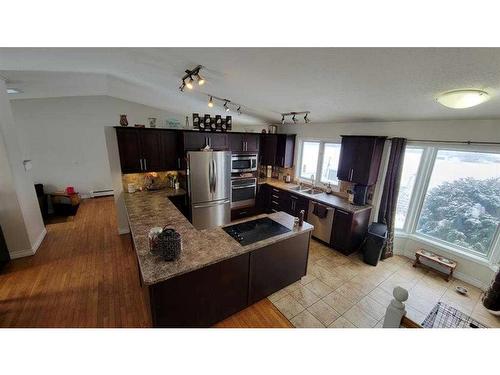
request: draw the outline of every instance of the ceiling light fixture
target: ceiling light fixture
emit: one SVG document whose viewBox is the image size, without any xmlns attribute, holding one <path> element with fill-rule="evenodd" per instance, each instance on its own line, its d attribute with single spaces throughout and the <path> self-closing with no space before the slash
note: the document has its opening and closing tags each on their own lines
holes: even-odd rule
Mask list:
<svg viewBox="0 0 500 375">
<path fill-rule="evenodd" d="M 228 108 L 228 102 L 230 101 L 226 100 L 225 101 L 223 107 L 224 107 L 226 112 L 229 112 L 230 110 L 229 106 Z"/>
<path fill-rule="evenodd" d="M 192 77 L 189 77 L 189 80 L 187 84 L 186 85 L 187 88 L 191 90 L 192 88 L 193 90 L 193 82 L 194 82 Z"/>
<path fill-rule="evenodd" d="M 292 111 L 294 112 L 283 113 L 281 114 L 282 118 L 281 119 L 281 124 L 285 124 L 285 118 L 288 116 L 292 116 L 292 120 L 294 124 L 297 124 L 299 121 L 297 117 L 299 115 L 304 115 L 304 122 L 307 124 L 311 122 L 311 120 L 309 118 L 310 111 L 302 111 L 298 112 Z"/>
<path fill-rule="evenodd" d="M 454 90 L 443 93 L 439 95 L 436 99 L 440 104 L 446 107 L 456 109 L 461 109 L 473 107 L 483 103 L 489 100 L 490 98 L 489 94 L 485 91 L 477 89 L 463 89 L 459 90 Z"/>
<path fill-rule="evenodd" d="M 238 106 L 237 111 L 238 115 L 241 115 L 242 114 L 241 110 L 241 106 Z"/>
<path fill-rule="evenodd" d="M 213 100 L 212 96 L 210 96 L 208 104 L 208 107 L 212 108 L 214 104 L 213 105 Z"/>
<path fill-rule="evenodd" d="M 185 70 L 185 74 L 181 79 L 182 82 L 180 88 L 182 92 L 184 88 L 184 86 L 191 90 L 194 86 L 194 81 L 193 76 L 197 81 L 199 86 L 204 85 L 206 81 L 199 73 L 202 68 L 203 68 L 200 64 L 193 69 L 192 70 L 188 69 Z"/>
<path fill-rule="evenodd" d="M 197 78 L 198 85 L 204 85 L 205 81 L 205 80 L 198 72 L 196 75 L 195 73 L 195 77 Z"/>
<path fill-rule="evenodd" d="M 15 88 L 7 88 L 7 94 L 19 94 L 23 92 L 22 90 Z"/>
</svg>

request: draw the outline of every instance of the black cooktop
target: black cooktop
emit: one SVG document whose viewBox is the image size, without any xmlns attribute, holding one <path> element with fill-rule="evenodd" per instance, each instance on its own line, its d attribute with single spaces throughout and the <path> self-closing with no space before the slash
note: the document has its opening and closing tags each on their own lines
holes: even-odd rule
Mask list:
<svg viewBox="0 0 500 375">
<path fill-rule="evenodd" d="M 291 230 L 277 222 L 267 217 L 236 224 L 222 228 L 226 232 L 243 246 L 251 244 L 271 237 L 290 232 Z"/>
</svg>

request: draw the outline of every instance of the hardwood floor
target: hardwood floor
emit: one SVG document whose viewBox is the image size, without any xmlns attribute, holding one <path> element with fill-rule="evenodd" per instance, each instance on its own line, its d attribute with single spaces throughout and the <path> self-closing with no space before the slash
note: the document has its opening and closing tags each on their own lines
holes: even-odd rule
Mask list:
<svg viewBox="0 0 500 375">
<path fill-rule="evenodd" d="M 47 225 L 47 236 L 34 256 L 11 261 L 0 273 L 0 327 L 150 327 L 151 323 L 145 290 L 140 287 L 139 278 L 134 252 L 129 235 L 118 236 L 117 231 L 114 200 L 109 197 L 83 201 L 77 214 L 72 220 Z M 216 325 L 216 327 L 291 327 L 290 322 L 265 298 L 258 303 Z"/>
</svg>

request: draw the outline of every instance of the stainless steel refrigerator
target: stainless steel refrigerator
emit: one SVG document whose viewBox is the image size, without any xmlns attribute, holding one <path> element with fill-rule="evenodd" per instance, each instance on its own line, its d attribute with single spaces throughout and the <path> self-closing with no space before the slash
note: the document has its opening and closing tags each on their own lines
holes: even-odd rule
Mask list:
<svg viewBox="0 0 500 375">
<path fill-rule="evenodd" d="M 193 151 L 187 153 L 188 165 L 187 174 L 189 198 L 190 196 L 191 220 L 193 225 L 198 229 L 210 228 L 230 223 L 231 183 L 231 152 L 221 151 Z"/>
</svg>

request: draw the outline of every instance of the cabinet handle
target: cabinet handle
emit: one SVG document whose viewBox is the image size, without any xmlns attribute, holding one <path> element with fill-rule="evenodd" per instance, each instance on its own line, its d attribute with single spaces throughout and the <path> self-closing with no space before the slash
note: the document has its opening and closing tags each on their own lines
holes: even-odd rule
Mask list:
<svg viewBox="0 0 500 375">
<path fill-rule="evenodd" d="M 142 172 L 143 168 L 143 164 L 142 159 L 139 159 L 140 163 L 140 169 Z"/>
<path fill-rule="evenodd" d="M 144 170 L 147 170 L 147 161 L 148 160 L 144 159 Z"/>
<path fill-rule="evenodd" d="M 180 158 L 179 156 L 177 161 L 178 161 L 177 165 L 178 163 L 178 169 L 180 169 Z"/>
<path fill-rule="evenodd" d="M 339 213 L 346 215 L 350 214 L 349 213 L 338 209 L 336 211 Z"/>
<path fill-rule="evenodd" d="M 275 201 L 272 200 L 272 202 L 271 200 L 272 204 L 275 204 L 279 206 L 279 203 Z"/>
<path fill-rule="evenodd" d="M 352 181 L 353 172 L 353 168 L 352 170 L 351 168 L 349 176 L 349 181 Z"/>
<path fill-rule="evenodd" d="M 286 158 L 282 157 L 282 167 L 285 167 L 285 159 Z"/>
</svg>

